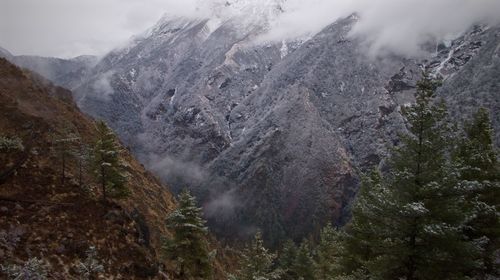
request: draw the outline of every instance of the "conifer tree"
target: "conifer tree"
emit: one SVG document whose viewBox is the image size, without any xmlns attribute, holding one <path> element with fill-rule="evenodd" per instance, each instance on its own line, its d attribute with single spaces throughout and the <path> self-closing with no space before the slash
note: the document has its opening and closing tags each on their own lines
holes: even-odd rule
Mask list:
<svg viewBox="0 0 500 280">
<path fill-rule="evenodd" d="M 364 186 L 353 212 L 353 222 L 348 230 L 347 247 L 353 257 L 351 271 L 366 270 L 372 279 L 459 279 L 465 277 L 465 272 L 476 264 L 469 257 L 475 253 L 474 246 L 464 240 L 462 232 L 464 224 L 470 213 L 463 209 L 465 204 L 465 196 L 459 185 L 458 172 L 448 159 L 449 149 L 449 124 L 446 120 L 446 108 L 442 102 L 434 103 L 434 93 L 438 85 L 426 75 L 418 84 L 416 104 L 402 109 L 408 125 L 408 134 L 402 137 L 402 145 L 395 149 L 390 161 L 391 171 L 388 177 L 373 176 Z"/>
<path fill-rule="evenodd" d="M 496 263 L 500 249 L 500 169 L 497 152 L 493 143 L 494 133 L 489 116 L 489 112 L 485 109 L 481 107 L 475 115 L 472 121 L 465 124 L 465 137 L 461 140 L 457 150 L 456 157 L 461 168 L 461 178 L 464 184 L 470 192 L 468 196 L 468 200 L 474 213 L 467 225 L 466 233 L 469 238 L 481 247 L 481 252 L 478 259 L 482 265 L 471 273 L 479 279 L 497 278 L 500 277 L 500 266 Z"/>
<path fill-rule="evenodd" d="M 89 146 L 84 143 L 80 141 L 80 143 L 78 143 L 78 147 L 74 150 L 74 155 L 77 159 L 78 163 L 78 183 L 80 188 L 84 188 L 84 180 L 83 175 L 87 168 L 88 168 L 89 160 L 91 159 L 90 148 Z"/>
<path fill-rule="evenodd" d="M 285 280 L 293 280 L 297 279 L 292 268 L 294 264 L 297 254 L 297 248 L 295 244 L 292 240 L 287 240 L 280 251 L 278 260 L 278 264 L 279 268 L 284 272 L 280 279 Z"/>
<path fill-rule="evenodd" d="M 340 274 L 345 275 L 366 274 L 371 262 L 376 256 L 376 251 L 384 246 L 386 232 L 392 226 L 391 221 L 393 217 L 395 206 L 392 202 L 391 193 L 385 184 L 382 183 L 382 176 L 378 171 L 374 170 L 367 176 L 363 177 L 362 184 L 359 192 L 352 210 L 353 217 L 350 223 L 346 227 L 346 232 L 341 243 L 342 254 L 339 255 Z"/>
<path fill-rule="evenodd" d="M 202 217 L 202 210 L 196 204 L 196 199 L 186 190 L 179 195 L 179 204 L 178 209 L 171 213 L 167 219 L 167 227 L 174 231 L 173 239 L 165 240 L 163 247 L 163 251 L 165 256 L 176 263 L 180 279 L 208 279 L 211 275 L 211 258 L 207 242 L 205 240 L 208 230 Z"/>
<path fill-rule="evenodd" d="M 73 132 L 69 124 L 65 124 L 62 130 L 56 137 L 54 142 L 57 153 L 61 161 L 61 185 L 65 186 L 66 176 L 66 172 L 68 163 L 68 159 L 73 155 L 73 149 L 75 144 L 79 139 Z"/>
<path fill-rule="evenodd" d="M 342 255 L 341 233 L 333 228 L 331 224 L 327 224 L 322 230 L 320 235 L 320 239 L 318 244 L 315 249 L 315 255 L 314 253 L 315 263 L 314 269 L 315 273 L 315 278 L 319 280 L 326 279 L 331 279 L 333 275 L 336 275 L 340 273 L 339 268 L 339 259 Z"/>
<path fill-rule="evenodd" d="M 266 248 L 264 246 L 261 233 L 259 231 L 255 236 L 253 241 L 244 251 L 242 256 L 241 267 L 237 274 L 230 277 L 230 280 L 266 280 L 279 279 L 282 274 L 281 269 L 274 269 L 274 262 L 276 258 L 276 255 L 272 253 Z"/>
<path fill-rule="evenodd" d="M 311 254 L 312 251 L 308 241 L 304 240 L 298 248 L 297 252 L 296 257 L 292 266 L 292 270 L 294 274 L 297 278 L 295 279 L 302 280 L 315 280 L 314 272 L 314 268 L 315 264 Z"/>
<path fill-rule="evenodd" d="M 120 153 L 121 152 L 115 135 L 109 127 L 102 121 L 96 122 L 97 137 L 93 146 L 91 168 L 101 186 L 102 199 L 105 203 L 109 195 L 115 198 L 122 198 L 128 195 L 129 191 L 126 184 L 127 182 L 127 177 L 121 160 Z"/>
</svg>

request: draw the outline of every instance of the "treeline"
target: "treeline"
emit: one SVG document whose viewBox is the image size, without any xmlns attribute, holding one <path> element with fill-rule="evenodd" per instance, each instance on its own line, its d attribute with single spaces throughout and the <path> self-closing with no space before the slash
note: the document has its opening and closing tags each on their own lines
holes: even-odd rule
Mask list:
<svg viewBox="0 0 500 280">
<path fill-rule="evenodd" d="M 500 170 L 497 153 L 493 141 L 494 136 L 488 110 L 481 109 L 459 129 L 450 119 L 444 102 L 435 99 L 435 93 L 438 83 L 425 75 L 419 83 L 414 105 L 402 108 L 408 130 L 387 160 L 388 170 L 382 173 L 377 168 L 364 177 L 361 189 L 353 206 L 351 222 L 341 230 L 328 226 L 323 229 L 319 241 L 313 242 L 305 240 L 299 246 L 288 240 L 278 254 L 270 253 L 263 245 L 260 233 L 242 255 L 241 269 L 230 278 L 235 280 L 266 279 L 302 279 L 306 280 L 345 279 L 500 279 Z"/>
</svg>

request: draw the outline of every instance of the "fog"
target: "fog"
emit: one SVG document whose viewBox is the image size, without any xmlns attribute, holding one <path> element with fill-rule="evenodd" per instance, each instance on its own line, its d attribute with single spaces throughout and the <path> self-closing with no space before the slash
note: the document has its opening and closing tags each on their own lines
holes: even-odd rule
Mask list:
<svg viewBox="0 0 500 280">
<path fill-rule="evenodd" d="M 85 54 L 100 55 L 125 42 L 132 36 L 142 32 L 154 24 L 165 13 L 169 13 L 184 16 L 194 16 L 196 0 L 89 0 L 78 1 L 72 0 L 0 0 L 0 46 L 17 55 L 32 55 L 51 56 L 67 58 Z"/>
<path fill-rule="evenodd" d="M 407 56 L 420 56 L 423 52 L 422 45 L 431 40 L 443 41 L 455 38 L 476 24 L 488 24 L 492 25 L 500 23 L 500 1 L 496 0 L 359 0 L 289 0 L 284 5 L 284 13 L 273 22 L 271 29 L 265 36 L 267 40 L 280 40 L 312 36 L 331 23 L 338 19 L 355 13 L 360 18 L 349 35 L 360 39 L 371 55 L 382 55 L 388 53 Z"/>
<path fill-rule="evenodd" d="M 79 1 L 57 0 L 0 0 L 0 45 L 16 54 L 28 54 L 63 57 L 70 57 L 85 54 L 100 55 L 121 44 L 133 35 L 141 33 L 153 25 L 164 14 L 188 17 L 209 17 L 230 15 L 230 11 L 225 9 L 227 3 L 232 3 L 233 9 L 251 5 L 253 11 L 279 4 L 283 12 L 270 21 L 270 30 L 260 39 L 265 41 L 288 40 L 312 36 L 337 19 L 356 13 L 360 18 L 349 35 L 361 39 L 370 54 L 377 55 L 388 53 L 411 56 L 422 55 L 422 45 L 429 40 L 446 40 L 455 37 L 477 23 L 496 24 L 500 23 L 500 0 L 303 0 L 150 0 L 146 1 L 134 0 L 91 0 Z"/>
</svg>

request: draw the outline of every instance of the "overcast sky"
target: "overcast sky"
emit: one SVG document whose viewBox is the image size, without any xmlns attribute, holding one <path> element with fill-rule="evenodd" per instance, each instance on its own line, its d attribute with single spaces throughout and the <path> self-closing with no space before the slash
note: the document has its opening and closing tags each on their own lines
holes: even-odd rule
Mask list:
<svg viewBox="0 0 500 280">
<path fill-rule="evenodd" d="M 83 54 L 102 54 L 117 45 L 124 42 L 132 36 L 145 30 L 150 27 L 166 12 L 177 14 L 192 14 L 195 0 L 0 0 L 0 46 L 16 54 L 25 54 L 64 57 L 71 57 Z"/>
<path fill-rule="evenodd" d="M 192 17 L 207 13 L 206 6 L 213 2 L 238 1 L 242 0 L 0 0 L 0 46 L 16 54 L 24 54 L 63 57 L 72 57 L 84 54 L 100 55 L 125 42 L 133 35 L 141 33 L 150 27 L 165 13 Z M 263 0 L 244 0 L 259 6 L 269 1 L 284 1 L 285 13 L 273 22 L 273 27 L 264 39 L 271 40 L 279 40 L 316 33 L 329 23 L 342 16 L 346 16 L 355 11 L 359 13 L 361 19 L 352 32 L 352 36 L 361 36 L 371 54 L 388 51 L 406 55 L 417 55 L 420 51 L 420 45 L 429 38 L 441 39 L 456 35 L 478 22 L 500 22 L 500 0 Z"/>
</svg>

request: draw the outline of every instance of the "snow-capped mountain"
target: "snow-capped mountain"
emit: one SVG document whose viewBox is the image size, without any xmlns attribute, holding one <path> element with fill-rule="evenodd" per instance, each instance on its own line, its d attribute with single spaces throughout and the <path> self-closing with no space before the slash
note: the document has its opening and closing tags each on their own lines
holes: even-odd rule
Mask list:
<svg viewBox="0 0 500 280">
<path fill-rule="evenodd" d="M 493 112 L 499 112 L 500 27 L 477 27 L 456 39 L 437 44 L 435 53 L 422 60 L 393 57 L 373 59 L 366 56 L 359 40 L 348 35 L 357 20 L 355 15 L 333 23 L 312 37 L 278 42 L 263 42 L 258 38 L 266 33 L 272 21 L 282 10 L 284 1 L 264 1 L 236 0 L 218 2 L 207 8 L 211 17 L 187 19 L 167 15 L 146 33 L 133 39 L 127 46 L 109 53 L 91 70 L 74 90 L 79 106 L 87 113 L 106 120 L 147 167 L 153 170 L 177 190 L 186 187 L 193 189 L 204 204 L 206 212 L 216 232 L 229 237 L 251 233 L 257 228 L 263 229 L 265 237 L 271 242 L 287 237 L 300 239 L 330 220 L 340 224 L 345 221 L 348 207 L 359 185 L 358 171 L 385 164 L 381 160 L 392 145 L 397 145 L 398 134 L 406 128 L 400 113 L 400 106 L 412 102 L 415 86 L 423 67 L 428 67 L 434 75 L 446 78 L 439 93 L 450 102 L 452 112 L 459 116 L 469 113 L 472 107 L 486 106 Z M 493 114 L 495 126 L 500 127 L 499 114 Z"/>
</svg>

